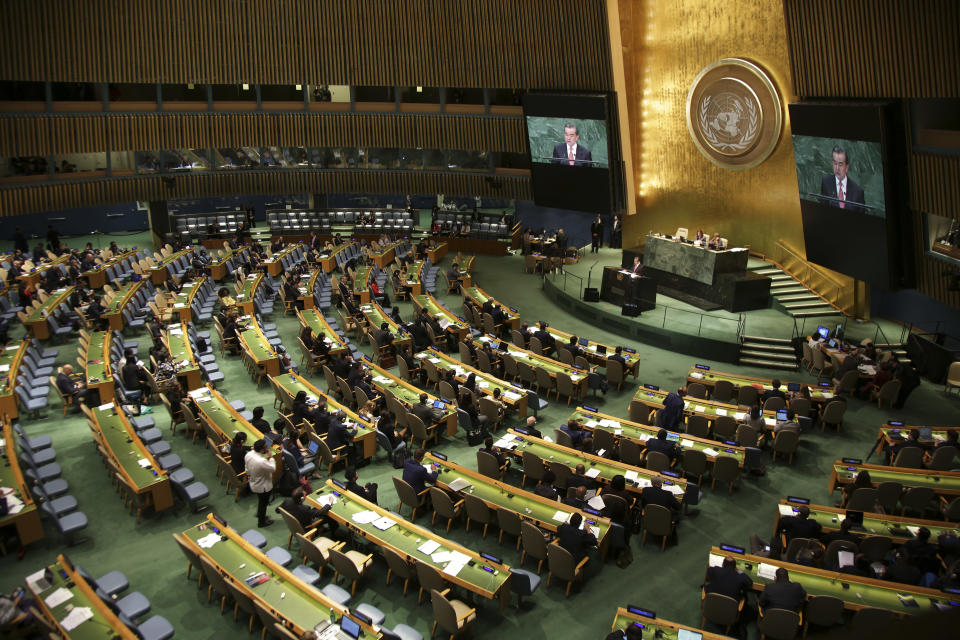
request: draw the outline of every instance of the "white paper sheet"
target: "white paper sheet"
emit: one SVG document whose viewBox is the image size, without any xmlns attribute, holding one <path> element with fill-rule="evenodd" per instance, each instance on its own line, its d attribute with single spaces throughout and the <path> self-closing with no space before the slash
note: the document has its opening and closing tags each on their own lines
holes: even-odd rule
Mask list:
<svg viewBox="0 0 960 640">
<path fill-rule="evenodd" d="M 720 555 L 711 553 L 709 554 L 708 563 L 710 567 L 721 567 L 725 556 Z"/>
<path fill-rule="evenodd" d="M 777 567 L 766 563 L 760 563 L 758 566 L 758 576 L 770 580 L 774 580 L 776 572 Z"/>
<path fill-rule="evenodd" d="M 447 551 L 439 551 L 431 554 L 431 560 L 436 563 L 439 564 L 447 562 L 450 560 L 450 553 Z"/>
<path fill-rule="evenodd" d="M 587 505 L 596 510 L 600 510 L 604 508 L 604 503 L 601 497 L 596 495 L 588 500 Z"/>
<path fill-rule="evenodd" d="M 453 491 L 459 491 L 472 485 L 471 483 L 463 478 L 459 477 L 454 480 L 448 483 L 449 489 Z"/>
<path fill-rule="evenodd" d="M 554 521 L 561 522 L 567 522 L 569 518 L 570 514 L 568 512 L 561 510 L 557 510 L 552 517 Z"/>
<path fill-rule="evenodd" d="M 718 455 L 719 453 L 718 451 L 712 448 L 707 447 L 703 449 L 703 452 L 706 456 L 710 457 L 714 457 Z"/>
<path fill-rule="evenodd" d="M 793 508 L 789 505 L 780 504 L 778 507 L 779 512 L 781 516 L 793 516 L 794 514 Z"/>
<path fill-rule="evenodd" d="M 690 447 L 694 446 L 694 441 L 693 441 L 689 439 L 682 439 L 680 442 L 681 447 Z"/>
<path fill-rule="evenodd" d="M 65 630 L 70 631 L 74 629 L 87 620 L 93 618 L 93 613 L 90 607 L 76 607 L 69 612 L 61 621 L 60 624 Z"/>
<path fill-rule="evenodd" d="M 368 524 L 373 522 L 379 518 L 378 514 L 376 512 L 369 510 L 365 510 L 360 512 L 359 512 L 352 515 L 352 520 L 359 524 Z"/>
<path fill-rule="evenodd" d="M 45 569 L 41 569 L 26 577 L 25 581 L 29 588 L 35 593 L 41 593 L 52 586 L 45 578 Z"/>
<path fill-rule="evenodd" d="M 421 544 L 417 550 L 427 555 L 431 555 L 440 547 L 440 543 L 434 540 L 429 540 Z"/>
<path fill-rule="evenodd" d="M 374 521 L 373 520 L 373 525 L 380 530 L 386 530 L 397 524 L 396 521 L 386 516 L 383 516 Z"/>
<path fill-rule="evenodd" d="M 209 548 L 221 540 L 220 535 L 216 533 L 211 533 L 197 540 L 197 544 L 202 548 Z"/>
<path fill-rule="evenodd" d="M 600 470 L 596 468 L 591 468 L 585 472 L 585 476 L 591 478 L 595 478 L 599 476 L 600 474 Z"/>
<path fill-rule="evenodd" d="M 624 479 L 632 482 L 638 478 L 638 472 L 635 470 L 628 470 L 624 472 Z"/>
<path fill-rule="evenodd" d="M 48 596 L 44 601 L 49 608 L 53 608 L 69 600 L 73 597 L 73 593 L 69 590 L 63 587 L 60 587 Z"/>
</svg>

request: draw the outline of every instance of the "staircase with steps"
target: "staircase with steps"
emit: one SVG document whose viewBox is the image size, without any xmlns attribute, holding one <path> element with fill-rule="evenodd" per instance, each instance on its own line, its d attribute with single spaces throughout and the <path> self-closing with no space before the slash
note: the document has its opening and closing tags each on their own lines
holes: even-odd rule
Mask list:
<svg viewBox="0 0 960 640">
<path fill-rule="evenodd" d="M 799 368 L 790 339 L 771 338 L 760 336 L 750 336 L 744 335 L 741 342 L 739 360 L 740 364 L 795 371 Z"/>
<path fill-rule="evenodd" d="M 773 298 L 773 308 L 783 311 L 795 318 L 834 317 L 843 315 L 841 311 L 835 308 L 794 278 L 771 263 L 764 263 L 763 265 L 752 268 L 752 272 L 771 278 L 771 294 Z"/>
</svg>

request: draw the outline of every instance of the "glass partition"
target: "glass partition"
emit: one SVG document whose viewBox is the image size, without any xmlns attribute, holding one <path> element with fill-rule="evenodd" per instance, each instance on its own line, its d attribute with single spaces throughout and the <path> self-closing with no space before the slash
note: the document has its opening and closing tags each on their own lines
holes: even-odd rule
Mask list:
<svg viewBox="0 0 960 640">
<path fill-rule="evenodd" d="M 9 157 L 0 159 L 0 177 L 7 178 L 12 178 L 45 175 L 48 173 L 48 162 L 47 158 L 39 156 L 20 156 L 18 157 Z"/>
<path fill-rule="evenodd" d="M 63 174 L 96 171 L 105 171 L 107 163 L 107 153 L 90 153 L 88 154 L 59 154 L 54 157 L 54 169 L 57 174 Z"/>
<path fill-rule="evenodd" d="M 451 150 L 447 152 L 447 168 L 456 171 L 485 171 L 489 169 L 489 163 L 488 159 L 489 155 L 487 151 L 461 150 Z"/>
</svg>

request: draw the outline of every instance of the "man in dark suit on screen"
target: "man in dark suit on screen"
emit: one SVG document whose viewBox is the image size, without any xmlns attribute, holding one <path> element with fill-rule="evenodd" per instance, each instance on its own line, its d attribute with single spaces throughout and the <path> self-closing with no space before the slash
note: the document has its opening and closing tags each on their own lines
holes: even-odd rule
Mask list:
<svg viewBox="0 0 960 640">
<path fill-rule="evenodd" d="M 553 164 L 567 164 L 571 166 L 592 166 L 592 155 L 589 149 L 579 144 L 579 134 L 576 126 L 568 123 L 564 127 L 564 142 L 556 145 L 553 151 Z"/>
<path fill-rule="evenodd" d="M 835 146 L 832 151 L 832 158 L 833 174 L 823 176 L 821 186 L 821 195 L 837 199 L 828 201 L 832 206 L 857 210 L 861 208 L 856 204 L 865 205 L 864 190 L 847 176 L 850 164 L 849 154 L 845 149 L 839 146 Z"/>
</svg>

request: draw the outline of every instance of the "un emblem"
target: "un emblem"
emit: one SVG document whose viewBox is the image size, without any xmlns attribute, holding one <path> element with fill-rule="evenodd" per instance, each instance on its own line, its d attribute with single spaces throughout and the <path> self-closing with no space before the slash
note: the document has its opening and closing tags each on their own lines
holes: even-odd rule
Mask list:
<svg viewBox="0 0 960 640">
<path fill-rule="evenodd" d="M 775 87 L 763 69 L 744 59 L 728 58 L 712 64 L 703 70 L 694 81 L 688 94 L 687 105 L 687 126 L 696 145 L 705 156 L 720 167 L 742 169 L 753 167 L 761 163 L 771 154 L 779 139 L 782 125 L 782 109 L 780 99 Z"/>
</svg>

